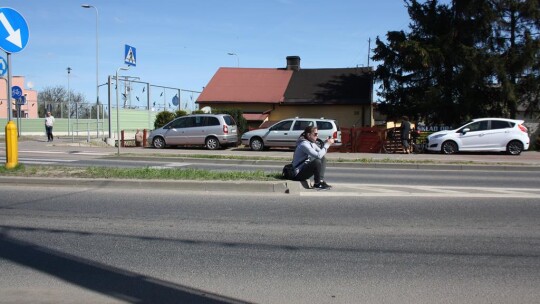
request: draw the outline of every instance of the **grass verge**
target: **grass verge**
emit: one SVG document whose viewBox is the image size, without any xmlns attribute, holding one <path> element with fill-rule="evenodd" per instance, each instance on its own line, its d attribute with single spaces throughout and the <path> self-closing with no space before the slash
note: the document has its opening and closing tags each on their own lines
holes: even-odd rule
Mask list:
<svg viewBox="0 0 540 304">
<path fill-rule="evenodd" d="M 97 167 L 75 167 L 53 166 L 25 166 L 20 164 L 13 169 L 7 169 L 4 167 L 0 167 L 0 175 L 5 176 L 30 177 L 93 178 L 120 179 L 188 180 L 238 180 L 265 181 L 280 180 L 281 173 L 266 173 L 260 170 L 254 171 L 212 171 L 208 170 L 187 168 L 170 168 L 160 169 L 147 167 L 141 168 L 119 168 Z"/>
</svg>

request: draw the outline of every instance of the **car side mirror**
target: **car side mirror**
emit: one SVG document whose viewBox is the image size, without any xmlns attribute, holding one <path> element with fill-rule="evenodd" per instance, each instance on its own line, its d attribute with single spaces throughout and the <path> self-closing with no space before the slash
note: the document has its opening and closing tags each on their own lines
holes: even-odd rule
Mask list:
<svg viewBox="0 0 540 304">
<path fill-rule="evenodd" d="M 466 133 L 471 131 L 470 128 L 465 128 L 462 130 L 462 134 L 466 134 Z"/>
</svg>

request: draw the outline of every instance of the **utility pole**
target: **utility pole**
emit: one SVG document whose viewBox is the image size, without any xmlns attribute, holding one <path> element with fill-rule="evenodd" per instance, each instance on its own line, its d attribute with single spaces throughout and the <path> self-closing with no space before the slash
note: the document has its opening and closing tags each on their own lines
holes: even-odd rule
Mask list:
<svg viewBox="0 0 540 304">
<path fill-rule="evenodd" d="M 371 38 L 369 38 L 368 41 L 368 49 L 367 64 L 368 69 L 370 66 L 370 53 L 371 47 L 370 49 Z"/>
</svg>

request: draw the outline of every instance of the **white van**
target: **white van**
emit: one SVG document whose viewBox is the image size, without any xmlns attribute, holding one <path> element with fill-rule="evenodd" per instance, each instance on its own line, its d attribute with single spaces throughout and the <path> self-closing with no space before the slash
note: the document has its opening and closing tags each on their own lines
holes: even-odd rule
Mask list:
<svg viewBox="0 0 540 304">
<path fill-rule="evenodd" d="M 335 145 L 340 145 L 341 141 L 341 132 L 337 121 L 332 119 L 318 118 L 301 118 L 297 117 L 280 121 L 268 128 L 254 130 L 244 133 L 241 137 L 242 144 L 251 148 L 251 150 L 260 151 L 272 147 L 295 147 L 299 137 L 306 127 L 311 126 L 317 126 L 319 135 L 316 143 L 321 147 L 325 144 L 322 142 L 331 136 L 335 141 Z"/>
</svg>

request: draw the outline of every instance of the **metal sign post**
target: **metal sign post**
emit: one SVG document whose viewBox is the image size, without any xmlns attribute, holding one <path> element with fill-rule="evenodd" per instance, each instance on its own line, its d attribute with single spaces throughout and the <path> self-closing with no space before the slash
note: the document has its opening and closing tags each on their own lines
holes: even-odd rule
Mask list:
<svg viewBox="0 0 540 304">
<path fill-rule="evenodd" d="M 7 70 L 8 74 L 7 79 L 7 99 L 8 123 L 5 128 L 6 150 L 6 169 L 14 169 L 18 164 L 18 153 L 17 128 L 12 121 L 11 98 L 11 94 L 10 94 L 12 74 L 11 53 L 16 53 L 22 51 L 27 45 L 29 38 L 29 29 L 25 19 L 19 12 L 10 8 L 0 7 L 0 24 L 8 35 L 4 37 L 0 37 L 0 48 L 6 51 L 7 59 Z"/>
</svg>

